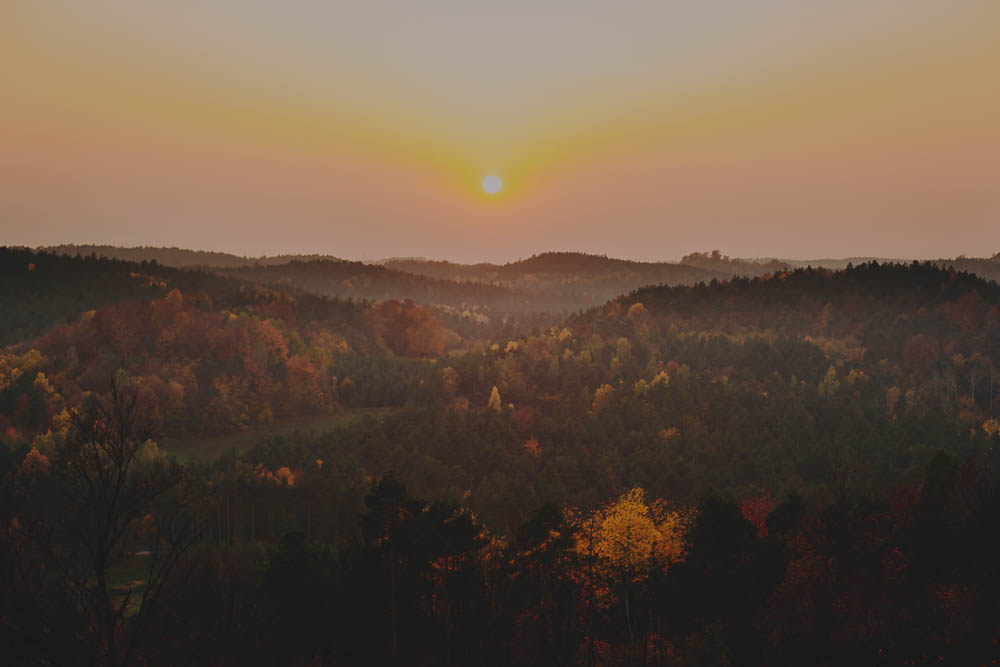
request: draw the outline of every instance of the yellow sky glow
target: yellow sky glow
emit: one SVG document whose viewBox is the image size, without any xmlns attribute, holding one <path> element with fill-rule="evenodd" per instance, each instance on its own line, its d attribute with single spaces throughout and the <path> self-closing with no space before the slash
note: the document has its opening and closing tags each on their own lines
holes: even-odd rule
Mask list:
<svg viewBox="0 0 1000 667">
<path fill-rule="evenodd" d="M 5 242 L 35 244 L 65 241 L 174 244 L 250 252 L 322 251 L 356 258 L 399 254 L 500 260 L 555 247 L 662 259 L 717 245 L 734 254 L 881 254 L 930 256 L 1000 250 L 1000 88 L 994 84 L 1000 61 L 1000 13 L 991 2 L 956 3 L 946 21 L 926 10 L 927 23 L 879 35 L 855 34 L 850 14 L 825 48 L 808 48 L 809 16 L 800 16 L 785 61 L 750 38 L 712 16 L 692 15 L 750 54 L 738 63 L 721 43 L 713 52 L 698 40 L 660 51 L 654 34 L 625 16 L 592 59 L 585 47 L 602 37 L 605 23 L 580 21 L 570 38 L 524 27 L 527 55 L 473 54 L 467 68 L 434 45 L 443 42 L 468 48 L 493 43 L 490 22 L 450 16 L 455 6 L 440 0 L 441 17 L 415 28 L 407 22 L 387 29 L 383 15 L 356 17 L 396 60 L 293 49 L 304 24 L 289 24 L 285 42 L 263 44 L 259 33 L 231 36 L 175 16 L 189 44 L 171 45 L 167 28 L 152 28 L 149 48 L 134 30 L 144 16 L 109 1 L 104 24 L 77 16 L 54 0 L 15 4 L 0 43 L 0 75 L 10 93 L 0 111 L 0 210 Z M 495 196 L 482 191 L 484 174 L 498 174 L 504 186 Z M 521 31 L 515 16 L 493 18 L 499 30 Z M 225 59 L 248 53 L 260 59 L 237 68 Z M 675 20 L 643 5 L 649 19 Z M 934 227 L 948 221 L 950 233 L 935 236 Z M 917 225 L 926 235 L 904 233 Z"/>
</svg>

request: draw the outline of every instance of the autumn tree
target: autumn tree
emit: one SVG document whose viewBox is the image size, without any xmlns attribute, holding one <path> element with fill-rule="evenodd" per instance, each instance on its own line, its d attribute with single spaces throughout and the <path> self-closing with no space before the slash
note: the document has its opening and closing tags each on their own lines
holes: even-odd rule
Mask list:
<svg viewBox="0 0 1000 667">
<path fill-rule="evenodd" d="M 429 308 L 415 304 L 411 301 L 390 300 L 372 306 L 370 318 L 378 335 L 389 349 L 400 355 L 420 357 L 437 357 L 443 353 L 447 342 L 447 333 L 436 314 Z"/>
<path fill-rule="evenodd" d="M 502 403 L 498 388 L 494 384 L 488 402 L 488 409 L 498 413 L 502 411 Z"/>
<path fill-rule="evenodd" d="M 818 392 L 820 396 L 827 397 L 832 397 L 838 390 L 840 386 L 840 382 L 837 378 L 837 373 L 834 366 L 830 366 L 827 371 L 823 379 L 818 386 Z"/>
<path fill-rule="evenodd" d="M 595 390 L 594 397 L 592 404 L 592 410 L 596 412 L 602 409 L 610 400 L 614 392 L 614 388 L 608 384 L 603 384 Z"/>
<path fill-rule="evenodd" d="M 768 533 L 767 518 L 774 509 L 774 503 L 769 496 L 764 496 L 756 495 L 744 499 L 741 504 L 740 508 L 744 518 L 753 525 L 760 537 L 766 537 Z"/>
<path fill-rule="evenodd" d="M 684 558 L 683 537 L 687 520 L 682 513 L 668 511 L 661 502 L 647 503 L 643 488 L 635 487 L 584 520 L 578 532 L 577 550 L 585 558 L 596 558 L 605 577 L 620 588 L 627 633 L 631 636 L 633 629 L 631 599 L 633 587 L 643 580 L 655 566 L 666 567 Z"/>
</svg>

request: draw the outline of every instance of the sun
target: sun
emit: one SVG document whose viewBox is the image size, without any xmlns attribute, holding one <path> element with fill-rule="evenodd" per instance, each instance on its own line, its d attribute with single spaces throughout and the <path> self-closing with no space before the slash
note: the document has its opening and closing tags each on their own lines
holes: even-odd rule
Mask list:
<svg viewBox="0 0 1000 667">
<path fill-rule="evenodd" d="M 487 175 L 482 182 L 482 187 L 485 192 L 489 194 L 495 194 L 501 190 L 502 186 L 502 181 L 497 175 Z"/>
</svg>

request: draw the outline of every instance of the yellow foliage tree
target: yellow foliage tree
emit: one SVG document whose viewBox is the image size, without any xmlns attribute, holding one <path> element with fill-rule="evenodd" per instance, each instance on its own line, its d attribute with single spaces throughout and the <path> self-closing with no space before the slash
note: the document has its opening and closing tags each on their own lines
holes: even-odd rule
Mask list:
<svg viewBox="0 0 1000 667">
<path fill-rule="evenodd" d="M 645 493 L 643 489 L 636 487 L 627 492 L 604 510 L 598 533 L 597 552 L 600 557 L 620 568 L 630 577 L 640 563 L 647 563 L 653 552 L 653 546 L 660 538 L 656 525 L 650 515 L 650 510 L 645 501 Z"/>
<path fill-rule="evenodd" d="M 502 412 L 502 403 L 498 388 L 494 384 L 488 402 L 488 408 L 498 413 Z"/>
<path fill-rule="evenodd" d="M 604 384 L 598 388 L 595 392 L 592 408 L 595 412 L 598 411 L 606 405 L 614 391 L 614 388 L 608 384 Z"/>
<path fill-rule="evenodd" d="M 656 374 L 651 383 L 651 387 L 668 386 L 670 378 L 666 371 L 661 370 Z"/>
<path fill-rule="evenodd" d="M 33 446 L 23 460 L 18 470 L 18 474 L 24 477 L 34 477 L 42 473 L 48 472 L 51 466 L 49 459 L 43 454 L 41 454 L 37 448 Z"/>
<path fill-rule="evenodd" d="M 597 564 L 597 575 L 609 582 L 610 586 L 597 586 L 594 575 L 590 574 L 591 584 L 597 597 L 609 598 L 612 586 L 619 589 L 628 626 L 631 628 L 630 592 L 634 584 L 642 580 L 656 567 L 666 568 L 684 558 L 684 536 L 688 520 L 687 515 L 680 512 L 670 512 L 663 502 L 647 503 L 644 489 L 636 486 L 580 522 L 577 534 L 576 550 L 584 559 Z"/>
<path fill-rule="evenodd" d="M 828 397 L 834 395 L 839 389 L 840 383 L 837 379 L 837 373 L 835 367 L 831 365 L 828 370 L 823 379 L 818 386 L 818 392 L 820 396 Z"/>
<path fill-rule="evenodd" d="M 627 317 L 630 319 L 640 319 L 648 314 L 648 311 L 641 302 L 636 302 L 630 306 L 627 312 Z"/>
</svg>

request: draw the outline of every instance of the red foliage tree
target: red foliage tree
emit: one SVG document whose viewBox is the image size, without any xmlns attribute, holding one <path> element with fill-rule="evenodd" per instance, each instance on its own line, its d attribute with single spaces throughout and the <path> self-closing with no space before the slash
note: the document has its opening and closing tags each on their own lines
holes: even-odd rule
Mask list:
<svg viewBox="0 0 1000 667">
<path fill-rule="evenodd" d="M 768 533 L 767 522 L 767 518 L 774 509 L 774 502 L 770 497 L 764 496 L 752 496 L 743 500 L 741 504 L 741 511 L 745 519 L 753 525 L 760 537 L 766 537 Z"/>
</svg>

